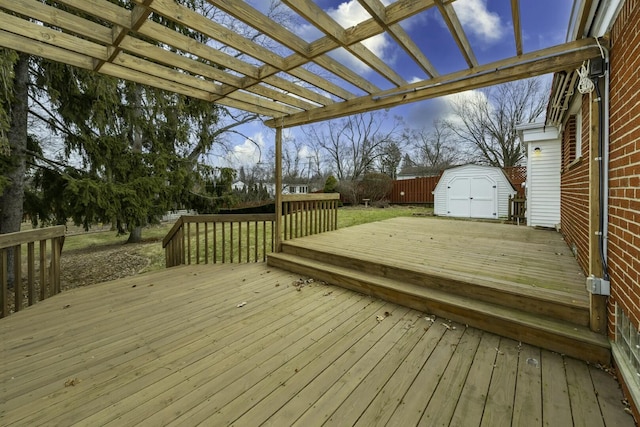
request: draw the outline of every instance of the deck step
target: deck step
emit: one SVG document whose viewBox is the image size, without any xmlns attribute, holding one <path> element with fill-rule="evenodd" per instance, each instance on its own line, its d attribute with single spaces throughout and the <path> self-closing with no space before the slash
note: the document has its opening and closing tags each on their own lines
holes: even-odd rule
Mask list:
<svg viewBox="0 0 640 427">
<path fill-rule="evenodd" d="M 606 365 L 610 364 L 610 345 L 605 336 L 590 331 L 587 327 L 533 313 L 525 312 L 513 307 L 482 301 L 472 296 L 459 295 L 398 280 L 327 263 L 286 253 L 274 253 L 269 256 L 268 265 L 305 275 L 415 309 L 459 322 L 467 325 L 576 358 Z"/>
<path fill-rule="evenodd" d="M 514 308 L 523 311 L 583 326 L 589 326 L 589 304 L 587 299 L 577 300 L 575 295 L 560 291 L 545 289 L 537 289 L 531 286 L 515 284 L 511 282 L 457 272 L 454 274 L 428 265 L 402 264 L 402 260 L 369 259 L 359 258 L 357 254 L 342 254 L 336 251 L 317 249 L 305 242 L 289 241 L 282 245 L 283 253 L 310 259 L 334 266 L 338 266 L 428 288 L 464 296 L 472 296 L 476 300 Z"/>
</svg>

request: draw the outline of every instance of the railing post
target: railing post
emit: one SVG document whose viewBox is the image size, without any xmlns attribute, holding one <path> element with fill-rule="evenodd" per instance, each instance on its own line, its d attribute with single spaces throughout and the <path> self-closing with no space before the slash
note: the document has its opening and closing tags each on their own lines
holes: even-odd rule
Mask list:
<svg viewBox="0 0 640 427">
<path fill-rule="evenodd" d="M 282 241 L 282 220 L 283 222 L 282 213 L 282 127 L 276 127 L 275 148 L 275 212 L 276 216 L 275 221 L 275 245 L 274 252 L 278 253 L 281 251 Z"/>
</svg>

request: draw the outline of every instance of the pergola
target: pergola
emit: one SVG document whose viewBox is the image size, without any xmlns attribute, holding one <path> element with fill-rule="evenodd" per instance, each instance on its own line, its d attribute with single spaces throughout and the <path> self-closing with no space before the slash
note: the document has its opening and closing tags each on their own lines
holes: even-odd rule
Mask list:
<svg viewBox="0 0 640 427">
<path fill-rule="evenodd" d="M 451 0 L 398 0 L 385 7 L 381 0 L 357 0 L 371 17 L 349 28 L 344 28 L 311 0 L 281 0 L 299 17 L 316 28 L 322 35 L 310 43 L 242 0 L 206 0 L 213 6 L 257 31 L 277 45 L 279 49 L 269 49 L 172 0 L 128 0 L 124 8 L 106 0 L 57 0 L 45 3 L 38 0 L 0 0 L 0 46 L 219 104 L 267 117 L 265 124 L 276 129 L 276 180 L 281 182 L 281 130 L 286 128 L 399 105 L 549 73 L 574 70 L 586 60 L 601 55 L 596 40 L 587 38 L 531 52 L 524 52 L 519 0 L 510 0 L 515 50 L 496 62 L 479 63 Z M 441 75 L 401 24 L 437 7 L 468 68 Z M 401 70 L 395 69 L 363 44 L 368 38 L 385 33 L 409 56 L 424 74 L 425 79 L 409 83 Z M 338 49 L 358 59 L 386 81 L 386 87 L 380 88 L 369 79 L 336 60 L 331 54 Z M 172 22 L 204 36 L 215 43 L 202 43 L 158 22 Z M 576 33 L 582 35 L 589 10 L 584 9 Z"/>
</svg>

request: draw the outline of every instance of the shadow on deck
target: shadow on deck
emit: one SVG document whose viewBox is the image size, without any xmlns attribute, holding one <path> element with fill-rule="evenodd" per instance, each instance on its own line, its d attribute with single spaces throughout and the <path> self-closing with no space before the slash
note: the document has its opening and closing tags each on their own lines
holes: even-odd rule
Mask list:
<svg viewBox="0 0 640 427">
<path fill-rule="evenodd" d="M 589 301 L 583 273 L 558 232 L 494 223 L 447 220 L 436 218 L 395 218 L 284 242 L 282 253 L 269 255 L 268 264 L 304 274 L 422 311 L 442 316 L 507 337 L 596 363 L 608 365 L 610 361 L 610 346 L 607 338 L 589 330 Z"/>
</svg>

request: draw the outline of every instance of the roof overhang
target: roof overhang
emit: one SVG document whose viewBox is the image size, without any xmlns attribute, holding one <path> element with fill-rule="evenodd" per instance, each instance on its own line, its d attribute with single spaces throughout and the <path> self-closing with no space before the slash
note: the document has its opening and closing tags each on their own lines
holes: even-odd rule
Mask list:
<svg viewBox="0 0 640 427">
<path fill-rule="evenodd" d="M 609 33 L 625 0 L 574 0 L 567 39 L 568 43 L 576 40 L 597 39 L 602 50 L 596 57 L 604 54 L 606 57 L 609 47 Z M 573 69 L 565 70 L 554 75 L 547 111 L 547 124 L 554 125 L 560 128 L 566 117 L 575 94 L 579 77 L 577 72 L 578 66 Z"/>
</svg>

